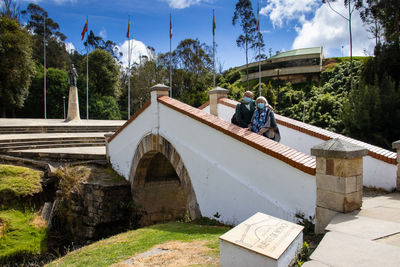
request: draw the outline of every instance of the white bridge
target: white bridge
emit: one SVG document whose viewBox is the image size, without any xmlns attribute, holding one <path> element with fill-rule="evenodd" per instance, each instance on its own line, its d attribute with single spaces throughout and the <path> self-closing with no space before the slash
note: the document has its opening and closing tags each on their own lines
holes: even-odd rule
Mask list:
<svg viewBox="0 0 400 267">
<path fill-rule="evenodd" d="M 387 150 L 377 147 L 281 116 L 276 115 L 282 137 L 281 144 L 236 126 L 230 123 L 237 102 L 227 99 L 227 90 L 219 88 L 210 91 L 210 101 L 198 109 L 168 97 L 168 86 L 157 85 L 152 88 L 150 101 L 137 112 L 114 134 L 108 138 L 107 149 L 107 156 L 114 169 L 130 181 L 134 200 L 138 206 L 147 213 L 143 218 L 143 224 L 155 223 L 182 217 L 188 211 L 192 219 L 200 216 L 215 217 L 224 222 L 236 225 L 258 211 L 290 221 L 296 221 L 296 214 L 315 218 L 317 205 L 316 158 L 310 155 L 311 148 L 333 138 L 339 138 L 368 149 L 368 154 L 364 159 L 364 185 L 391 190 L 396 189 L 397 154 Z"/>
</svg>

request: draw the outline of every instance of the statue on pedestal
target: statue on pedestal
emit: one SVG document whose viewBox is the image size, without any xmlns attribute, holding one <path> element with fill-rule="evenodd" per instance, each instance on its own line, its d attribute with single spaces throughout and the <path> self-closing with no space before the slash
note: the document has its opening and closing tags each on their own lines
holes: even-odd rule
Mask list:
<svg viewBox="0 0 400 267">
<path fill-rule="evenodd" d="M 71 67 L 68 72 L 68 82 L 70 86 L 75 86 L 76 88 L 77 84 L 77 81 L 78 75 L 76 70 L 73 63 L 71 66 Z"/>
<path fill-rule="evenodd" d="M 77 85 L 77 81 L 78 75 L 76 70 L 73 64 L 72 65 L 68 72 L 68 81 L 70 88 L 69 88 L 68 109 L 68 113 L 67 117 L 66 122 L 73 120 L 80 120 L 79 107 L 78 94 Z"/>
</svg>

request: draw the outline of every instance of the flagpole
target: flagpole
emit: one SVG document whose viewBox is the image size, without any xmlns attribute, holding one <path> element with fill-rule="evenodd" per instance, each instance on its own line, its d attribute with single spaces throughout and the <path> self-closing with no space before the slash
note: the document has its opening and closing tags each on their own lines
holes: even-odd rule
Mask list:
<svg viewBox="0 0 400 267">
<path fill-rule="evenodd" d="M 171 99 L 173 97 L 172 86 L 172 23 L 171 12 L 170 15 L 170 95 Z"/>
<path fill-rule="evenodd" d="M 213 88 L 215 88 L 215 17 L 214 8 L 213 11 Z"/>
<path fill-rule="evenodd" d="M 259 96 L 261 96 L 261 44 L 259 41 Z M 258 1 L 257 13 L 258 11 L 257 16 L 257 27 L 258 33 L 260 36 L 260 28 L 259 11 L 259 3 Z"/>
<path fill-rule="evenodd" d="M 128 50 L 128 120 L 130 117 L 130 109 L 131 111 L 130 104 L 131 99 L 130 94 L 130 80 L 131 70 L 130 66 L 131 60 L 131 47 L 130 30 L 130 17 L 129 15 L 128 30 Z"/>
<path fill-rule="evenodd" d="M 88 40 L 89 33 L 88 28 L 88 15 L 87 18 L 87 45 L 86 49 L 87 55 L 87 65 L 86 72 L 87 70 L 86 85 L 86 108 L 87 120 L 89 120 L 89 105 L 88 107 L 89 101 L 89 88 L 88 84 L 89 78 L 88 71 L 89 67 L 88 54 L 89 45 Z"/>
<path fill-rule="evenodd" d="M 43 26 L 44 32 L 43 36 L 44 38 L 43 40 L 44 44 L 44 118 L 47 119 L 47 112 L 46 89 L 46 40 L 45 36 L 46 32 L 46 18 L 45 14 L 43 19 L 44 23 L 44 28 Z"/>
</svg>

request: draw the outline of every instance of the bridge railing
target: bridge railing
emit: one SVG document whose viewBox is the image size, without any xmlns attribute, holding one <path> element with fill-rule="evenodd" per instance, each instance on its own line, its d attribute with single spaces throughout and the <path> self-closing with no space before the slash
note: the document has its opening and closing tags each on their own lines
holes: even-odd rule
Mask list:
<svg viewBox="0 0 400 267">
<path fill-rule="evenodd" d="M 305 123 L 276 114 L 276 118 L 281 134 L 281 143 L 293 148 L 306 154 L 310 154 L 311 148 L 333 138 L 338 138 L 363 147 L 368 149 L 368 154 L 364 159 L 363 170 L 364 168 L 364 186 L 380 188 L 390 191 L 395 189 L 397 184 L 396 180 L 397 162 L 396 164 L 397 153 L 354 139 Z M 229 99 L 225 97 L 221 97 L 218 101 L 218 117 L 226 121 L 230 121 L 234 113 L 237 102 Z M 208 101 L 207 103 L 200 107 L 204 111 L 210 114 L 210 105 Z"/>
</svg>

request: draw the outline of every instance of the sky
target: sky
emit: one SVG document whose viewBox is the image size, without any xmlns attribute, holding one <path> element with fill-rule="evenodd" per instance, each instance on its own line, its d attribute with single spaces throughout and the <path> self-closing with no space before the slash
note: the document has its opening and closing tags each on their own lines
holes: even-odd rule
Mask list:
<svg viewBox="0 0 400 267">
<path fill-rule="evenodd" d="M 215 8 L 216 30 L 215 40 L 217 44 L 216 57 L 217 69 L 227 69 L 245 64 L 245 55 L 244 50 L 236 46 L 236 39 L 241 33 L 240 26 L 233 27 L 232 20 L 236 1 L 232 0 L 29 0 L 18 0 L 22 11 L 26 8 L 29 3 L 36 3 L 46 10 L 51 18 L 59 24 L 61 32 L 67 36 L 66 43 L 68 49 L 74 49 L 83 55 L 85 52 L 81 35 L 87 16 L 89 23 L 89 29 L 106 40 L 114 41 L 124 54 L 122 61 L 127 64 L 128 41 L 126 37 L 128 20 L 131 16 L 131 33 L 133 52 L 133 61 L 138 61 L 139 55 L 147 55 L 146 46 L 155 48 L 156 53 L 169 51 L 169 16 L 171 12 L 173 28 L 172 49 L 175 49 L 179 42 L 187 38 L 193 38 L 212 46 L 212 12 Z M 349 56 L 349 45 L 348 22 L 330 9 L 328 5 L 322 5 L 320 0 L 252 0 L 255 15 L 257 11 L 257 1 L 260 5 L 260 28 L 264 38 L 266 56 L 271 50 L 273 55 L 278 51 L 286 51 L 299 48 L 322 46 L 325 57 L 342 56 Z M 359 56 L 372 55 L 374 46 L 374 41 L 359 18 L 359 14 L 356 10 L 353 15 L 352 25 L 353 37 L 353 55 Z M 340 0 L 331 7 L 346 16 L 346 11 L 343 5 L 343 1 Z M 254 62 L 255 52 L 250 52 L 250 62 Z"/>
</svg>

